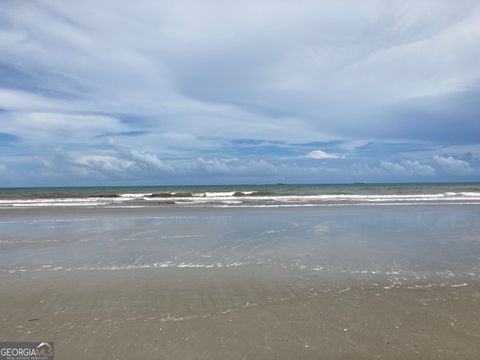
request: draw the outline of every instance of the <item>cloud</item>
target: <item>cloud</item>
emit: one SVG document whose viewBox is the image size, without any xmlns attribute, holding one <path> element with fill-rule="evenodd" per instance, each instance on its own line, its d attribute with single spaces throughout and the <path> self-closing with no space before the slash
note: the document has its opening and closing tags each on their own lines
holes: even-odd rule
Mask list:
<svg viewBox="0 0 480 360">
<path fill-rule="evenodd" d="M 393 163 L 388 161 L 383 161 L 380 163 L 380 167 L 388 171 L 389 172 L 398 174 L 402 175 L 406 175 L 406 168 L 401 165 L 397 163 Z"/>
<path fill-rule="evenodd" d="M 109 139 L 108 144 L 116 153 L 124 159 L 134 162 L 138 167 L 143 168 L 149 170 L 158 170 L 164 172 L 174 172 L 173 167 L 166 163 L 161 160 L 157 155 L 146 152 L 117 145 L 113 139 Z"/>
<path fill-rule="evenodd" d="M 455 158 L 451 156 L 444 156 L 434 155 L 433 160 L 444 170 L 453 173 L 466 174 L 470 173 L 474 171 L 470 164 L 468 162 Z"/>
<path fill-rule="evenodd" d="M 72 161 L 72 163 L 75 167 L 74 171 L 83 176 L 88 176 L 98 174 L 109 176 L 123 175 L 136 169 L 136 163 L 133 161 L 121 159 L 112 156 L 100 155 L 88 155 L 86 156 L 81 156 Z"/>
<path fill-rule="evenodd" d="M 337 159 L 342 158 L 339 156 L 334 154 L 330 154 L 325 152 L 321 150 L 314 150 L 307 154 L 308 159 L 309 158 L 316 159 Z"/>
<path fill-rule="evenodd" d="M 421 163 L 418 161 L 413 161 L 407 160 L 401 163 L 412 175 L 427 176 L 432 176 L 436 174 L 436 173 L 435 169 L 431 166 L 426 164 Z"/>
<path fill-rule="evenodd" d="M 57 145 L 74 141 L 88 142 L 95 137 L 109 131 L 122 131 L 128 129 L 128 126 L 123 124 L 116 118 L 109 116 L 93 114 L 77 114 L 63 113 L 41 112 L 13 112 L 0 118 L 0 124 L 5 131 L 16 136 L 26 139 L 31 144 L 40 143 L 49 145 L 53 142 Z"/>
<path fill-rule="evenodd" d="M 75 108 L 67 102 L 55 99 L 29 92 L 2 88 L 0 88 L 0 108 L 5 110 L 16 111 L 40 111 L 63 110 L 72 110 Z"/>
<path fill-rule="evenodd" d="M 186 0 L 169 4 L 145 0 L 137 4 L 87 1 L 73 4 L 57 1 L 23 4 L 12 2 L 5 4 L 2 19 L 6 25 L 2 31 L 4 42 L 0 42 L 0 62 L 11 65 L 28 78 L 44 95 L 25 94 L 29 99 L 9 101 L 14 108 L 23 107 L 28 100 L 34 109 L 73 108 L 77 111 L 85 110 L 177 118 L 179 128 L 187 121 L 191 126 L 204 117 L 210 118 L 208 127 L 229 131 L 232 123 L 244 124 L 233 128 L 242 132 L 250 127 L 262 136 L 278 132 L 277 137 L 292 137 L 303 127 L 302 136 L 349 135 L 353 132 L 384 133 L 390 137 L 398 136 L 399 121 L 380 112 L 385 108 L 398 110 L 406 101 L 428 99 L 470 90 L 480 74 L 477 66 L 479 54 L 475 46 L 480 37 L 478 4 L 472 1 L 389 4 L 371 0 L 360 3 L 353 1 L 339 3 L 308 1 L 300 8 L 292 3 L 273 1 L 258 2 L 251 0 L 227 7 L 219 0 L 201 4 Z M 60 101 L 47 94 L 66 93 L 71 97 Z M 296 132 L 287 131 L 290 127 L 287 118 L 297 121 Z M 93 18 L 88 11 L 94 5 L 97 15 Z M 195 16 L 184 13 L 187 7 Z M 261 18 L 253 14 L 269 13 Z"/>
<path fill-rule="evenodd" d="M 212 175 L 248 176 L 255 177 L 271 175 L 277 172 L 279 168 L 264 160 L 242 160 L 235 158 L 219 158 L 209 159 L 197 158 L 196 164 L 200 170 Z M 195 169 L 189 169 L 195 171 Z"/>
<path fill-rule="evenodd" d="M 26 158 L 40 158 L 47 162 L 58 157 L 56 149 L 61 148 L 69 159 L 84 159 L 74 168 L 88 170 L 93 182 L 98 174 L 126 174 L 139 180 L 170 175 L 172 179 L 188 174 L 206 176 L 215 172 L 238 178 L 257 168 L 267 183 L 286 168 L 297 171 L 299 181 L 309 174 L 320 182 L 333 174 L 342 180 L 342 170 L 331 160 L 327 166 L 317 159 L 342 159 L 343 166 L 376 179 L 383 176 L 405 180 L 432 175 L 441 181 L 447 173 L 469 174 L 469 179 L 479 180 L 474 165 L 455 162 L 459 155 L 451 149 L 478 146 L 480 98 L 480 5 L 475 0 L 406 2 L 362 1 L 304 1 L 301 6 L 292 2 L 270 0 L 229 3 L 219 0 L 200 2 L 185 0 L 170 2 L 140 0 L 136 2 L 39 0 L 34 2 L 7 1 L 2 3 L 0 35 L 0 119 L 2 160 L 7 158 L 9 171 L 20 180 L 24 178 Z M 106 136 L 122 142 L 116 147 L 105 145 Z M 70 170 L 49 168 L 48 175 Z"/>
<path fill-rule="evenodd" d="M 421 163 L 418 161 L 405 160 L 400 162 L 380 161 L 380 167 L 390 173 L 395 175 L 404 176 L 432 176 L 436 174 L 435 170 L 432 166 L 425 164 Z"/>
</svg>

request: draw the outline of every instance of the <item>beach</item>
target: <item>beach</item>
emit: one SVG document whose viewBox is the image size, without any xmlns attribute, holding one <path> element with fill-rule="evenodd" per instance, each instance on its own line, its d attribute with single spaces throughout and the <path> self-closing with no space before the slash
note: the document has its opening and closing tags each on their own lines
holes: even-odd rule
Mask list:
<svg viewBox="0 0 480 360">
<path fill-rule="evenodd" d="M 480 16 L 480 1 L 192 1 L 122 1 L 0 0 L 0 360 L 331 360 L 480 360 Z"/>
<path fill-rule="evenodd" d="M 345 206 L 268 208 L 156 207 L 128 208 L 55 207 L 0 209 L 1 228 L 0 304 L 2 323 L 0 338 L 11 341 L 54 341 L 57 358 L 82 359 L 158 358 L 163 359 L 355 359 L 389 358 L 408 359 L 474 359 L 480 351 L 480 268 L 479 205 L 429 205 Z"/>
<path fill-rule="evenodd" d="M 2 280 L 4 290 L 0 298 L 3 324 L 0 337 L 19 341 L 45 339 L 55 342 L 56 356 L 61 359 L 123 359 L 127 358 L 144 359 L 354 359 L 390 358 L 401 359 L 476 359 L 479 351 L 479 282 L 430 286 L 426 283 L 408 283 L 392 288 L 390 284 L 365 282 L 359 279 L 327 280 L 318 277 L 279 271 L 265 273 L 263 268 L 216 270 L 136 270 L 120 272 L 34 274 L 30 276 L 13 276 Z"/>
</svg>

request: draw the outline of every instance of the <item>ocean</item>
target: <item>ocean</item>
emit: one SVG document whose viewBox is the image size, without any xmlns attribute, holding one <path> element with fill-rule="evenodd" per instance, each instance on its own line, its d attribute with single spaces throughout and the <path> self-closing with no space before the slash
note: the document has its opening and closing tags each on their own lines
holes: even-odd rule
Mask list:
<svg viewBox="0 0 480 360">
<path fill-rule="evenodd" d="M 480 204 L 480 183 L 412 183 L 410 184 L 326 184 L 322 185 L 312 184 L 292 185 L 288 184 L 264 185 L 222 185 L 200 186 L 139 186 L 117 187 L 69 187 L 47 188 L 0 188 L 0 208 L 21 207 L 70 206 L 101 207 L 252 207 L 324 206 L 347 205 L 404 205 L 427 204 Z"/>
</svg>

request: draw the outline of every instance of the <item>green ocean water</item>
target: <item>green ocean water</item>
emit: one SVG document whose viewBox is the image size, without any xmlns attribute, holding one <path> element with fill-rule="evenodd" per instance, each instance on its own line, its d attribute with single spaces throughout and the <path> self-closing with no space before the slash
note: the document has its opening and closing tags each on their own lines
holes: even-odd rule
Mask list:
<svg viewBox="0 0 480 360">
<path fill-rule="evenodd" d="M 284 195 L 343 194 L 376 194 L 383 195 L 406 194 L 433 194 L 445 192 L 480 192 L 480 183 L 399 183 L 377 184 L 277 184 L 255 185 L 204 185 L 198 186 L 194 185 L 182 186 L 116 186 L 108 187 L 104 186 L 98 187 L 43 187 L 21 188 L 0 188 L 0 198 L 48 198 L 77 197 L 87 197 L 99 194 L 132 194 L 169 192 L 192 193 L 219 192 L 252 191 L 267 191 L 275 194 Z"/>
<path fill-rule="evenodd" d="M 131 205 L 139 206 L 143 205 L 154 206 L 181 205 L 192 206 L 196 205 L 209 206 L 220 205 L 224 206 L 297 205 L 308 205 L 362 203 L 384 203 L 449 202 L 453 203 L 464 202 L 480 202 L 480 183 L 399 183 L 395 184 L 289 184 L 255 185 L 165 186 L 91 187 L 22 188 L 0 188 L 0 207 L 21 206 L 78 206 Z"/>
</svg>

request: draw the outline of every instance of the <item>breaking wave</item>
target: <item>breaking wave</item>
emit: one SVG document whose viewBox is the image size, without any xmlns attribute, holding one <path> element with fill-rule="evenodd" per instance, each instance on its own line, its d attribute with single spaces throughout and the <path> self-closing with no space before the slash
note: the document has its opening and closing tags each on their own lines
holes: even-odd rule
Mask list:
<svg viewBox="0 0 480 360">
<path fill-rule="evenodd" d="M 224 191 L 220 189 L 216 191 L 175 191 L 127 192 L 97 191 L 88 193 L 88 191 L 54 192 L 50 191 L 32 193 L 28 196 L 18 191 L 15 196 L 11 194 L 3 196 L 0 190 L 0 208 L 27 207 L 134 207 L 169 206 L 200 207 L 266 207 L 289 206 L 323 206 L 346 205 L 400 205 L 431 204 L 480 204 L 480 186 L 475 187 L 469 186 L 467 191 L 438 191 L 434 185 L 422 189 L 416 188 L 408 194 L 409 187 L 401 188 L 390 186 L 362 189 L 353 186 L 349 188 L 344 186 L 341 190 L 337 188 L 325 189 L 320 186 L 307 188 L 301 186 L 276 189 L 272 186 L 265 189 L 230 189 L 233 191 Z"/>
</svg>

